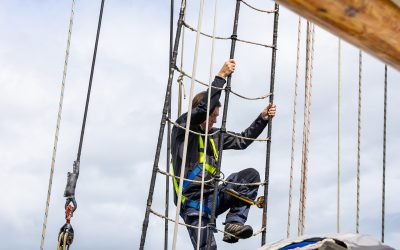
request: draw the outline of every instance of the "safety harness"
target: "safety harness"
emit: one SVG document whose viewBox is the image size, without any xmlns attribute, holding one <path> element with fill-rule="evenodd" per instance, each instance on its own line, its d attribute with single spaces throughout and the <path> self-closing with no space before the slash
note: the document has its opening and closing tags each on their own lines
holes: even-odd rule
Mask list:
<svg viewBox="0 0 400 250">
<path fill-rule="evenodd" d="M 207 162 L 204 153 L 204 142 L 202 136 L 199 135 L 199 163 L 190 173 L 184 181 L 182 188 L 182 192 L 187 189 L 190 185 L 192 180 L 194 180 L 202 171 L 203 165 L 205 165 L 205 170 L 213 176 L 216 175 L 217 169 L 216 167 Z M 200 201 L 187 199 L 184 195 L 182 195 L 181 202 L 182 206 L 190 207 L 195 209 L 200 210 Z M 179 186 L 176 176 L 175 176 L 173 167 L 170 169 L 172 170 L 173 182 L 175 191 L 178 196 Z M 218 162 L 218 152 L 217 152 L 214 140 L 210 136 L 210 141 L 212 146 L 215 162 Z M 203 205 L 203 212 L 208 213 L 206 214 L 211 214 L 211 209 L 205 205 Z"/>
</svg>

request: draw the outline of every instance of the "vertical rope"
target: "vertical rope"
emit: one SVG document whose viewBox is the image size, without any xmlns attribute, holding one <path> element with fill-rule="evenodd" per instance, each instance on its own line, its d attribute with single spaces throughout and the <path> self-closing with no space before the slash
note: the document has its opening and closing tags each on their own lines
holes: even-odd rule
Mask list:
<svg viewBox="0 0 400 250">
<path fill-rule="evenodd" d="M 384 88 L 384 118 L 383 139 L 383 166 L 382 187 L 382 212 L 381 233 L 381 241 L 384 242 L 385 221 L 385 190 L 386 182 L 385 184 L 386 166 L 386 131 L 387 111 L 387 65 L 385 65 Z"/>
<path fill-rule="evenodd" d="M 305 222 L 305 215 L 307 195 L 308 181 L 308 163 L 309 147 L 310 129 L 311 111 L 312 89 L 313 66 L 314 44 L 314 37 L 315 27 L 313 23 L 310 23 L 311 37 L 311 43 L 310 47 L 311 51 L 310 53 L 309 68 L 308 86 L 309 84 L 308 91 L 308 100 L 307 121 L 306 146 L 305 168 L 304 181 L 304 202 L 303 217 L 302 234 L 304 234 Z"/>
<path fill-rule="evenodd" d="M 170 75 L 172 70 L 173 70 L 172 66 L 172 61 L 173 39 L 173 28 L 174 0 L 170 0 L 170 18 L 169 51 L 169 73 Z M 172 124 L 168 123 L 167 128 L 167 146 L 166 165 L 166 169 L 168 173 L 170 172 L 171 142 L 171 125 Z M 165 186 L 166 184 L 165 195 L 165 213 L 166 217 L 169 217 L 169 176 L 166 176 L 166 181 Z M 167 218 L 165 218 L 164 225 L 164 250 L 168 250 L 168 222 Z M 171 116 L 171 104 L 170 106 L 169 104 L 167 116 L 169 120 Z M 171 103 L 172 98 L 170 94 L 169 99 L 169 103 Z"/>
<path fill-rule="evenodd" d="M 337 233 L 341 232 L 340 231 L 340 117 L 341 89 L 341 39 L 339 39 L 338 42 L 338 136 L 337 141 L 338 145 L 337 166 Z"/>
<path fill-rule="evenodd" d="M 306 155 L 307 141 L 307 130 L 308 104 L 309 104 L 308 100 L 309 96 L 308 94 L 309 90 L 308 91 L 309 86 L 308 83 L 309 77 L 310 55 L 310 39 L 311 41 L 310 33 L 311 29 L 310 22 L 307 22 L 307 26 L 306 49 L 306 58 L 305 81 L 305 96 L 304 100 L 303 129 L 302 151 L 302 155 L 300 187 L 300 203 L 299 207 L 298 230 L 298 236 L 303 235 L 304 223 L 304 215 L 303 217 L 305 206 L 305 188 L 304 190 L 305 184 L 305 169 L 306 161 L 307 153 Z"/>
<path fill-rule="evenodd" d="M 271 145 L 272 131 L 272 119 L 269 119 L 268 124 L 268 128 L 267 137 L 271 139 L 267 141 L 266 160 L 265 175 L 264 198 L 265 196 L 264 202 L 262 218 L 262 234 L 261 245 L 264 245 L 266 241 L 266 237 L 267 215 L 268 210 L 269 188 L 269 182 L 270 160 Z M 271 60 L 270 91 L 271 95 L 269 97 L 269 102 L 273 104 L 274 98 L 275 74 L 276 68 L 276 63 L 277 43 L 278 35 L 279 13 L 279 5 L 275 2 L 275 7 L 273 33 L 273 44 Z"/>
<path fill-rule="evenodd" d="M 172 83 L 174 74 L 174 70 L 169 70 L 168 82 L 165 95 L 163 110 L 158 137 L 157 144 L 153 166 L 148 196 L 146 204 L 146 209 L 143 223 L 142 227 L 142 231 L 139 250 L 143 250 L 144 248 L 148 227 L 150 211 L 153 199 L 154 190 L 161 150 L 168 111 L 171 104 L 170 99 Z M 173 51 L 172 57 L 172 61 L 171 65 L 175 65 L 178 52 L 180 38 L 182 29 L 183 21 L 186 5 L 186 0 L 182 0 L 181 5 L 178 22 Z"/>
<path fill-rule="evenodd" d="M 42 234 L 41 238 L 40 249 L 43 250 L 44 246 L 48 216 L 49 207 L 50 203 L 52 187 L 52 184 L 54 173 L 55 162 L 58 142 L 59 132 L 61 120 L 63 102 L 64 94 L 65 84 L 67 73 L 69 54 L 70 45 L 72 32 L 74 13 L 75 5 L 75 0 L 72 0 L 72 3 L 70 17 L 68 35 L 65 56 L 63 74 L 61 88 L 61 92 L 59 102 L 59 108 L 57 118 L 55 136 L 54 140 L 52 157 L 51 164 L 50 174 L 48 188 L 46 204 L 44 219 L 42 230 Z"/>
<path fill-rule="evenodd" d="M 287 231 L 287 238 L 290 238 L 291 216 L 292 199 L 293 179 L 294 152 L 295 142 L 295 137 L 296 117 L 297 97 L 299 73 L 300 50 L 301 34 L 301 18 L 299 15 L 298 22 L 297 47 L 296 60 L 296 73 L 294 85 L 295 85 L 294 96 L 293 112 L 292 129 L 292 137 L 291 156 L 290 173 L 289 194 L 288 216 Z"/>
<path fill-rule="evenodd" d="M 192 107 L 192 103 L 193 93 L 196 76 L 197 70 L 198 56 L 200 35 L 204 8 L 204 0 L 201 0 L 200 3 L 198 18 L 198 23 L 197 30 L 195 47 L 192 74 L 189 105 L 187 118 L 186 125 L 184 142 L 183 155 L 181 167 L 178 195 L 176 209 L 174 230 L 173 239 L 173 244 L 172 249 L 174 250 L 176 249 L 178 228 L 179 224 L 179 217 L 181 205 L 182 193 L 182 189 L 185 170 L 187 157 L 187 152 L 189 132 L 191 120 Z"/>
<path fill-rule="evenodd" d="M 304 234 L 305 221 L 306 195 L 307 191 L 308 151 L 309 138 L 310 128 L 310 110 L 311 104 L 312 72 L 313 66 L 312 62 L 313 60 L 314 26 L 311 22 L 307 22 L 307 30 L 306 53 L 306 62 L 305 85 L 305 93 L 304 116 L 303 141 L 302 154 L 302 163 L 300 187 L 300 203 L 299 210 L 298 233 L 299 236 Z"/>
<path fill-rule="evenodd" d="M 201 234 L 202 216 L 203 207 L 204 185 L 205 171 L 206 167 L 207 155 L 208 142 L 209 124 L 210 103 L 211 99 L 211 88 L 213 72 L 213 62 L 214 58 L 215 40 L 216 26 L 217 18 L 217 6 L 218 0 L 215 0 L 214 10 L 214 14 L 213 33 L 212 38 L 211 59 L 209 73 L 208 95 L 207 100 L 207 106 L 206 125 L 205 132 L 204 153 L 204 157 L 202 169 L 202 177 L 201 186 L 200 199 L 199 218 L 197 239 L 197 250 L 200 250 L 200 238 Z"/>
<path fill-rule="evenodd" d="M 358 137 L 357 144 L 357 201 L 356 208 L 357 206 L 356 215 L 356 233 L 359 233 L 359 228 L 360 208 L 360 160 L 361 132 L 361 114 L 362 94 L 362 52 L 360 49 L 359 54 L 359 79 L 358 83 L 359 87 L 358 96 L 358 133 L 357 139 Z"/>
</svg>

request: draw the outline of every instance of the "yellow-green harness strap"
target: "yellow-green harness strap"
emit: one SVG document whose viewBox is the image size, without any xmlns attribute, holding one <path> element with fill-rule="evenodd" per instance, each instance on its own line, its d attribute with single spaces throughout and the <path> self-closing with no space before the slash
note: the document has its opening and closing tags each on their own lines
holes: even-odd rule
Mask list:
<svg viewBox="0 0 400 250">
<path fill-rule="evenodd" d="M 183 184 L 183 189 L 185 189 L 190 185 L 190 181 L 195 179 L 197 175 L 201 172 L 203 163 L 204 163 L 204 144 L 203 139 L 199 134 L 199 163 L 196 167 L 189 175 L 187 178 L 189 180 L 185 180 Z M 209 172 L 211 175 L 215 175 L 217 170 L 218 169 L 214 166 L 206 162 L 205 165 L 205 171 Z M 177 179 L 174 173 L 174 170 L 173 165 L 171 168 L 173 179 L 174 188 L 177 195 L 178 195 L 179 191 L 179 187 Z M 218 160 L 218 152 L 217 152 L 214 140 L 210 136 L 210 140 L 213 150 L 214 157 L 217 162 Z M 182 195 L 182 199 L 181 201 L 183 205 L 185 203 L 186 197 Z"/>
</svg>

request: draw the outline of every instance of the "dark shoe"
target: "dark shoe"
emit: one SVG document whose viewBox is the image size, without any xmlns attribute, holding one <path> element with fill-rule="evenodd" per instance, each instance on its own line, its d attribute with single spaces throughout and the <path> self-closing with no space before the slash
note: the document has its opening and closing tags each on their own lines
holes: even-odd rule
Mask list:
<svg viewBox="0 0 400 250">
<path fill-rule="evenodd" d="M 239 239 L 246 239 L 252 236 L 253 234 L 253 230 L 251 226 L 249 225 L 244 225 L 236 223 L 227 223 L 225 226 L 225 232 L 227 233 L 224 233 L 223 241 L 230 243 L 234 243 L 238 242 Z"/>
</svg>

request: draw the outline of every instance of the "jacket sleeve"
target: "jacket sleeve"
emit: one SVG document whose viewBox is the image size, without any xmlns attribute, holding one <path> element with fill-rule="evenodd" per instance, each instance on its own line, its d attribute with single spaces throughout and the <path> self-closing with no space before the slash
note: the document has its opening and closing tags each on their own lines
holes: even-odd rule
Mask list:
<svg viewBox="0 0 400 250">
<path fill-rule="evenodd" d="M 191 124 L 200 124 L 206 120 L 207 111 L 208 91 L 207 91 L 205 96 L 204 97 L 200 102 L 198 106 L 193 109 L 192 108 L 191 120 Z M 218 87 L 216 88 L 211 88 L 211 96 L 210 105 L 211 109 L 210 110 L 216 106 L 220 98 L 222 89 L 216 89 L 218 88 L 222 88 L 225 83 L 225 79 L 222 78 L 218 76 L 216 76 L 212 84 L 213 87 Z"/>
<path fill-rule="evenodd" d="M 261 118 L 261 113 L 255 120 L 247 129 L 240 133 L 230 132 L 231 133 L 236 134 L 240 136 L 245 137 L 256 139 L 262 132 L 267 125 L 269 120 L 265 120 Z M 239 138 L 229 134 L 225 133 L 224 138 L 224 142 L 223 149 L 234 149 L 238 150 L 245 149 L 254 141 L 252 140 Z"/>
</svg>

